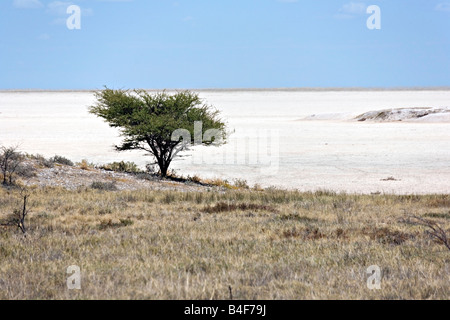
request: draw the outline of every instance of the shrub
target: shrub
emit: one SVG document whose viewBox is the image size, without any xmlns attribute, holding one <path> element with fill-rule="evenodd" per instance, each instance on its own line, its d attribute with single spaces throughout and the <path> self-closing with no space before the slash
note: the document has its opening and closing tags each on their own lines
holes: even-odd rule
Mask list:
<svg viewBox="0 0 450 320">
<path fill-rule="evenodd" d="M 10 184 L 8 185 L 13 185 L 13 179 L 16 172 L 22 164 L 24 157 L 21 153 L 16 151 L 18 147 L 0 147 L 0 169 L 2 177 L 2 183 L 5 185 Z"/>
<path fill-rule="evenodd" d="M 221 187 L 228 189 L 237 189 L 237 187 L 236 186 L 232 186 L 228 181 L 229 180 L 225 180 L 218 178 L 214 179 L 208 179 L 204 180 L 204 183 L 214 186 Z"/>
<path fill-rule="evenodd" d="M 28 158 L 32 159 L 37 161 L 40 166 L 48 168 L 52 168 L 54 167 L 54 163 L 52 160 L 48 159 L 47 159 L 42 155 L 38 154 L 34 155 L 27 155 Z"/>
<path fill-rule="evenodd" d="M 240 179 L 234 179 L 234 185 L 235 187 L 244 189 L 248 189 L 250 188 L 246 180 Z"/>
<path fill-rule="evenodd" d="M 192 176 L 193 177 L 189 176 L 188 176 L 187 180 L 192 182 L 197 183 L 197 184 L 202 182 L 201 178 L 196 175 Z"/>
<path fill-rule="evenodd" d="M 70 160 L 62 156 L 55 155 L 54 157 L 50 158 L 50 162 L 51 160 L 53 163 L 62 164 L 60 165 L 74 166 L 74 163 Z"/>
<path fill-rule="evenodd" d="M 120 172 L 133 173 L 137 173 L 142 172 L 139 168 L 137 164 L 133 162 L 126 162 L 122 161 L 120 162 L 115 162 L 104 165 L 103 164 L 100 168 L 105 170 L 112 171 Z"/>
<path fill-rule="evenodd" d="M 36 176 L 36 169 L 31 165 L 21 165 L 17 168 L 16 173 L 17 175 L 24 178 L 31 178 Z"/>
</svg>

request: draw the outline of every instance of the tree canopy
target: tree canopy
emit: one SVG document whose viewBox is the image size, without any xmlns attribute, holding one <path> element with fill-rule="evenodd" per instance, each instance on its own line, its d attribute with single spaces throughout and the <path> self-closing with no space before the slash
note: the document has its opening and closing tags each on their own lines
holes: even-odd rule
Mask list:
<svg viewBox="0 0 450 320">
<path fill-rule="evenodd" d="M 165 91 L 151 94 L 143 90 L 114 90 L 106 88 L 95 93 L 96 104 L 88 108 L 89 112 L 103 118 L 112 127 L 120 128 L 121 135 L 124 139 L 120 145 L 116 146 L 116 150 L 120 151 L 131 150 L 144 150 L 154 156 L 159 167 L 161 176 L 165 177 L 171 162 L 177 154 L 191 144 L 217 145 L 225 142 L 225 125 L 219 117 L 219 112 L 211 106 L 204 103 L 197 93 L 186 91 L 170 94 Z"/>
</svg>

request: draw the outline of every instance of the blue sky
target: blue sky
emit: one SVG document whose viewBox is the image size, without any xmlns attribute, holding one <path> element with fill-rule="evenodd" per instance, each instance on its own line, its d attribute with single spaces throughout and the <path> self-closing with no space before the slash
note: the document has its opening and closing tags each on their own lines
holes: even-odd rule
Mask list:
<svg viewBox="0 0 450 320">
<path fill-rule="evenodd" d="M 288 87 L 377 87 L 450 86 L 450 0 L 381 0 L 377 1 L 305 0 L 95 0 L 52 1 L 39 0 L 1 0 L 0 5 L 0 89 L 98 89 L 106 86 L 116 88 L 261 88 Z M 81 30 L 68 30 L 66 8 L 73 3 L 81 8 Z M 370 16 L 365 9 L 370 5 L 378 5 L 381 10 L 381 30 L 369 30 L 365 23 Z"/>
</svg>

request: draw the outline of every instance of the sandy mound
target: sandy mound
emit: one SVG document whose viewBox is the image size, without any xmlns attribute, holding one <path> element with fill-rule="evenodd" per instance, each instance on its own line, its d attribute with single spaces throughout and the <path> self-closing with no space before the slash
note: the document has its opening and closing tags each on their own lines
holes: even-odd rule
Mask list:
<svg viewBox="0 0 450 320">
<path fill-rule="evenodd" d="M 362 121 L 385 122 L 397 121 L 414 122 L 427 122 L 431 123 L 450 122 L 450 108 L 446 107 L 441 108 L 408 108 L 386 109 L 366 112 L 362 114 L 350 113 L 334 113 L 314 114 L 298 120 L 297 121 L 313 120 L 352 121 Z"/>
<path fill-rule="evenodd" d="M 429 122 L 450 122 L 450 108 L 400 108 L 398 109 L 388 109 L 376 111 L 372 111 L 364 113 L 358 116 L 354 119 L 358 121 L 377 121 L 381 122 L 390 121 L 406 121 Z"/>
</svg>

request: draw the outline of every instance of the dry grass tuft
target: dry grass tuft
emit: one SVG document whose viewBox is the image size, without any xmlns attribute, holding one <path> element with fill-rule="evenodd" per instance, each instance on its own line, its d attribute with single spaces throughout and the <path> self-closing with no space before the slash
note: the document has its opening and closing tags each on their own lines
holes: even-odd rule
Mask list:
<svg viewBox="0 0 450 320">
<path fill-rule="evenodd" d="M 247 211 L 252 210 L 257 211 L 259 210 L 275 212 L 277 211 L 276 209 L 270 206 L 258 204 L 250 203 L 237 203 L 239 204 L 233 203 L 220 202 L 213 206 L 209 206 L 209 205 L 202 210 L 203 212 L 212 213 L 228 212 L 240 210 L 243 211 Z"/>
<path fill-rule="evenodd" d="M 80 163 L 76 164 L 78 165 L 80 169 L 85 170 L 89 170 L 95 167 L 94 166 L 94 165 L 88 162 L 88 160 L 84 159 L 82 159 Z"/>
<path fill-rule="evenodd" d="M 431 196 L 431 199 L 428 200 L 428 206 L 432 208 L 449 208 L 450 206 L 450 194 L 446 195 L 436 196 Z"/>
</svg>

